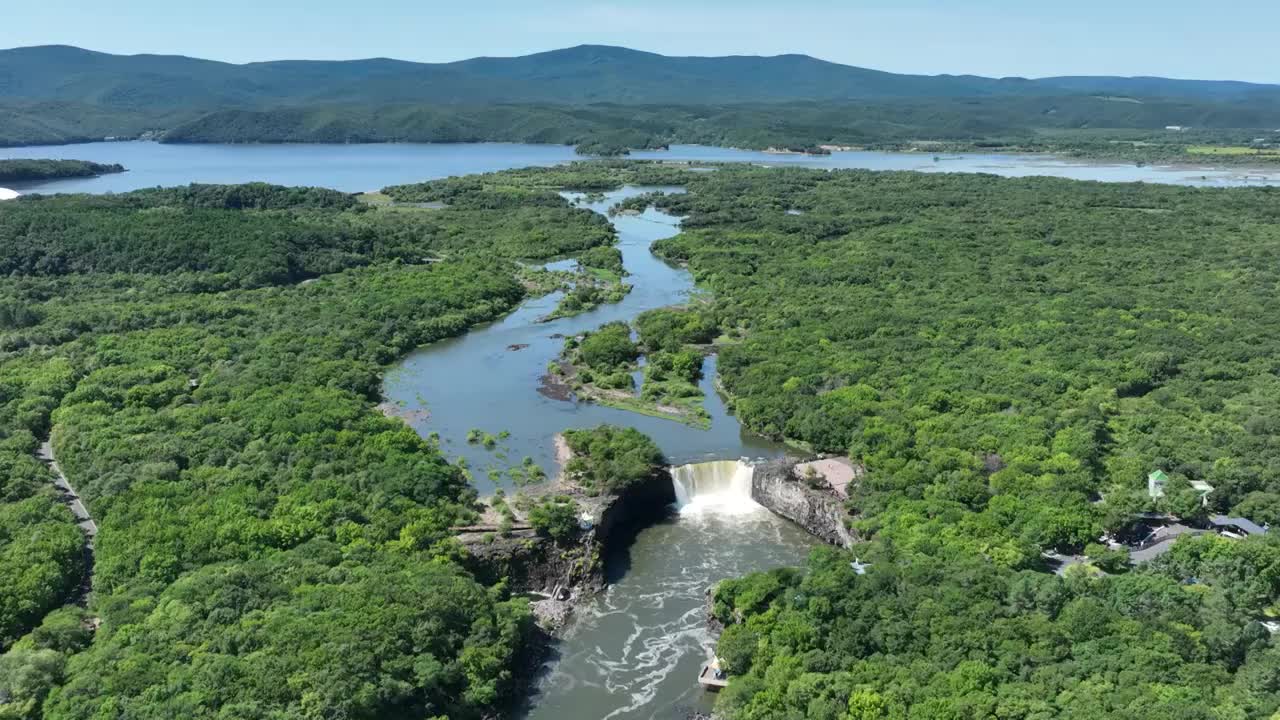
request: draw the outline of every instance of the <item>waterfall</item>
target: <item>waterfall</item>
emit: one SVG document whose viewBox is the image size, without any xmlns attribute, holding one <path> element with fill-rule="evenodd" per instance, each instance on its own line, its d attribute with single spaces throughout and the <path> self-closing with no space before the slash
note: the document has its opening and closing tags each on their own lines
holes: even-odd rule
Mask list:
<svg viewBox="0 0 1280 720">
<path fill-rule="evenodd" d="M 752 513 L 762 508 L 751 497 L 754 468 L 750 463 L 739 461 L 714 461 L 680 466 L 671 468 L 678 510 L 682 514 L 698 514 L 708 512 L 731 515 Z"/>
</svg>

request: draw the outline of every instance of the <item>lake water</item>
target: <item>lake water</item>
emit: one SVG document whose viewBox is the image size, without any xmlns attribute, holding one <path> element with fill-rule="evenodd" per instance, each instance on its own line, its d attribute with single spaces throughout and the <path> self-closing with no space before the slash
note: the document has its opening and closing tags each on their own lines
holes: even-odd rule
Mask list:
<svg viewBox="0 0 1280 720">
<path fill-rule="evenodd" d="M 575 159 L 573 148 L 564 146 L 489 143 L 481 144 L 241 145 L 172 145 L 153 142 L 131 141 L 57 146 L 0 148 L 0 158 L 37 158 L 70 159 L 123 164 L 129 172 L 92 178 L 70 179 L 11 188 L 24 192 L 123 192 L 142 188 L 200 183 L 240 183 L 258 181 L 297 186 L 322 186 L 348 192 L 372 191 L 391 185 L 520 167 L 554 165 Z"/>
<path fill-rule="evenodd" d="M 478 144 L 229 145 L 169 145 L 152 142 L 131 141 L 72 145 L 0 148 L 0 158 L 69 158 L 124 165 L 130 172 L 96 178 L 64 180 L 12 188 L 24 192 L 122 192 L 141 188 L 192 183 L 233 183 L 261 181 L 287 185 L 318 185 L 350 192 L 374 191 L 388 185 L 535 165 L 552 165 L 580 159 L 568 146 L 488 143 Z M 984 154 L 944 155 L 936 162 L 930 153 L 838 152 L 828 156 L 783 155 L 714 147 L 678 145 L 667 151 L 634 152 L 633 158 L 683 161 L 736 162 L 822 168 L 852 168 L 938 172 L 983 172 L 1009 176 L 1046 175 L 1086 180 L 1125 181 L 1217 186 L 1280 184 L 1280 170 L 1145 167 L 1123 164 L 1064 161 L 1045 156 Z"/>
<path fill-rule="evenodd" d="M 825 156 L 782 154 L 703 146 L 674 146 L 668 151 L 644 151 L 631 154 L 634 159 L 652 159 L 693 160 L 707 162 L 745 162 L 773 166 L 791 166 L 830 169 L 861 169 L 889 171 L 952 172 L 986 173 L 1009 177 L 1047 176 L 1108 182 L 1140 182 L 1218 187 L 1280 184 L 1280 167 L 1264 168 L 1222 168 L 1191 166 L 1138 166 L 1131 163 L 1068 160 L 1046 155 L 974 154 L 946 154 L 864 151 L 835 152 Z"/>
</svg>

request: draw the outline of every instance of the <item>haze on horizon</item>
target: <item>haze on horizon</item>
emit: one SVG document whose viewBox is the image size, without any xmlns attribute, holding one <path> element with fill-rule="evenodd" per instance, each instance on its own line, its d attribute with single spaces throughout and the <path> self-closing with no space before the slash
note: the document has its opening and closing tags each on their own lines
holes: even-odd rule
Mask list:
<svg viewBox="0 0 1280 720">
<path fill-rule="evenodd" d="M 232 1 L 176 7 L 158 0 L 119 0 L 108 4 L 78 0 L 46 0 L 7 7 L 0 31 L 0 47 L 67 44 L 105 52 L 175 54 L 234 62 L 282 59 L 345 59 L 384 57 L 426 62 L 445 62 L 479 56 L 514 56 L 582 44 L 616 45 L 670 55 L 766 55 L 801 53 L 840 63 L 902 73 L 1040 77 L 1060 75 L 1135 75 L 1280 83 L 1280 44 L 1273 41 L 1280 23 L 1280 3 L 1263 0 L 1235 0 L 1227 14 L 1191 0 L 1131 0 L 1122 3 L 1081 0 L 1066 10 L 1013 0 L 974 0 L 961 6 L 936 0 L 841 2 L 837 0 L 745 0 L 653 1 L 640 5 L 614 0 L 520 2 L 505 0 L 445 4 L 397 0 L 370 0 L 359 5 L 333 0 Z"/>
</svg>

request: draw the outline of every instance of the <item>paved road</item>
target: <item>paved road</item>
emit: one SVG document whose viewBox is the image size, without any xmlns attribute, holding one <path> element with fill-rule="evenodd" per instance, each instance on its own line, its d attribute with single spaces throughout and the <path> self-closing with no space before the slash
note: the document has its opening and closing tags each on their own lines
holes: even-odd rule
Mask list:
<svg viewBox="0 0 1280 720">
<path fill-rule="evenodd" d="M 54 457 L 52 445 L 50 440 L 45 440 L 38 452 L 38 457 L 50 466 L 55 475 L 55 484 L 62 493 L 64 503 L 70 508 L 86 535 L 88 548 L 92 550 L 98 527 L 76 491 L 71 485 Z"/>
</svg>

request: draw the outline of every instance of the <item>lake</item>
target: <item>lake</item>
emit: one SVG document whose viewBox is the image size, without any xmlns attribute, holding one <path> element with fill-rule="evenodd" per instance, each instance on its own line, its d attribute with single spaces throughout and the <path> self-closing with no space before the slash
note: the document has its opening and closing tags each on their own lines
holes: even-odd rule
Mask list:
<svg viewBox="0 0 1280 720">
<path fill-rule="evenodd" d="M 233 145 L 173 145 L 139 141 L 0 148 L 0 158 L 32 158 L 77 159 L 125 165 L 129 173 L 15 186 L 20 192 L 120 192 L 149 187 L 199 183 L 234 183 L 261 181 L 285 185 L 317 185 L 350 192 L 374 191 L 388 185 L 529 166 L 548 166 L 580 159 L 569 146 L 489 143 L 473 144 Z M 787 155 L 713 147 L 677 145 L 666 151 L 637 151 L 632 158 L 681 161 L 736 162 L 835 169 L 912 170 L 927 172 L 984 172 L 1007 176 L 1041 175 L 1112 182 L 1133 181 L 1204 186 L 1280 184 L 1280 169 L 1266 170 L 1156 167 L 1117 163 L 1076 162 L 1035 155 L 969 154 L 935 156 L 927 153 L 838 152 L 827 156 Z"/>
</svg>

